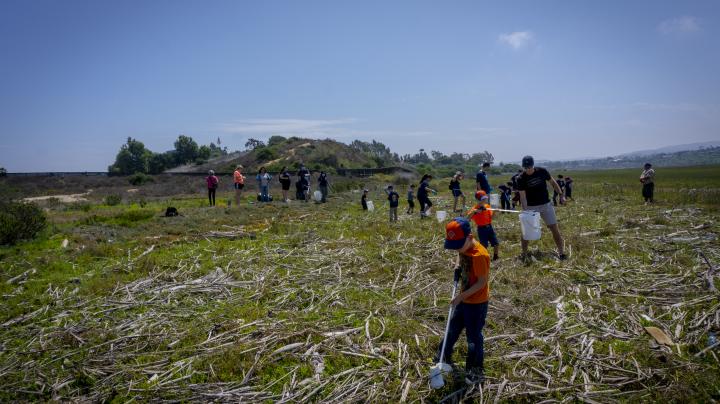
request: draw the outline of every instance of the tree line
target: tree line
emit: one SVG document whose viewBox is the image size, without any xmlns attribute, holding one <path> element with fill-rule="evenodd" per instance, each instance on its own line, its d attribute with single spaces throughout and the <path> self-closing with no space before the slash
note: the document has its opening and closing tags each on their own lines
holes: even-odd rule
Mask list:
<svg viewBox="0 0 720 404">
<path fill-rule="evenodd" d="M 138 173 L 149 174 L 158 174 L 168 169 L 191 163 L 201 164 L 206 162 L 210 159 L 228 154 L 227 149 L 219 147 L 220 141 L 218 137 L 218 145 L 212 142 L 208 145 L 198 145 L 190 136 L 180 135 L 174 143 L 174 149 L 161 153 L 152 152 L 140 141 L 128 136 L 126 144 L 122 145 L 113 164 L 108 167 L 108 174 L 113 175 L 129 175 Z"/>
</svg>

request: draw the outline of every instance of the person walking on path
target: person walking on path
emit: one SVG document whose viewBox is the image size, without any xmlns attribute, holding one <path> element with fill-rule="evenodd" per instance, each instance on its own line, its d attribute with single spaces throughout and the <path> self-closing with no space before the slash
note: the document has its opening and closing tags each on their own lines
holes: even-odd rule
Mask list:
<svg viewBox="0 0 720 404">
<path fill-rule="evenodd" d="M 491 187 L 487 178 L 487 171 L 490 167 L 490 162 L 483 162 L 480 169 L 476 175 L 476 190 L 481 190 L 485 191 L 489 195 L 492 191 L 492 187 Z"/>
<path fill-rule="evenodd" d="M 208 197 L 210 206 L 216 206 L 216 191 L 219 185 L 219 179 L 215 174 L 214 170 L 208 170 L 208 177 L 206 177 L 206 181 L 208 190 Z"/>
<path fill-rule="evenodd" d="M 322 196 L 320 202 L 322 203 L 326 203 L 326 198 L 327 200 L 329 181 L 327 175 L 324 171 L 321 171 L 319 176 L 318 179 L 318 186 Z"/>
<path fill-rule="evenodd" d="M 281 185 L 283 200 L 283 202 L 289 202 L 288 195 L 288 191 L 291 185 L 291 178 L 289 172 L 287 171 L 287 167 L 283 166 L 281 170 L 280 169 L 280 174 L 278 178 Z"/>
<path fill-rule="evenodd" d="M 444 249 L 457 250 L 458 254 L 455 268 L 454 279 L 461 285 L 461 292 L 450 301 L 454 308 L 450 317 L 445 349 L 442 353 L 442 342 L 438 345 L 435 363 L 441 358 L 445 358 L 447 363 L 452 364 L 452 356 L 455 344 L 464 328 L 468 346 L 465 365 L 466 373 L 466 383 L 473 385 L 482 382 L 484 377 L 484 341 L 483 330 L 488 312 L 490 259 L 487 250 L 473 238 L 470 223 L 466 218 L 458 217 L 449 222 L 446 226 L 446 235 Z"/>
<path fill-rule="evenodd" d="M 464 211 L 466 202 L 465 197 L 461 189 L 461 181 L 464 177 L 460 171 L 457 171 L 450 181 L 449 188 L 451 190 L 454 199 L 453 212 Z M 461 197 L 462 201 L 462 209 L 457 209 L 458 202 Z"/>
<path fill-rule="evenodd" d="M 643 185 L 642 190 L 642 195 L 644 199 L 646 205 L 650 204 L 654 202 L 654 187 L 655 171 L 650 163 L 645 163 L 643 172 L 642 172 L 640 177 L 640 181 Z"/>
<path fill-rule="evenodd" d="M 520 198 L 518 189 L 517 184 L 517 180 L 523 172 L 522 168 L 516 172 L 517 173 L 512 176 L 510 182 L 512 190 L 512 200 L 511 198 L 512 205 L 512 209 L 515 209 L 516 207 L 520 202 Z"/>
<path fill-rule="evenodd" d="M 415 185 L 411 184 L 408 189 L 407 196 L 408 207 L 406 211 L 406 214 L 413 214 L 414 212 L 414 208 L 415 204 L 414 201 L 414 197 Z"/>
<path fill-rule="evenodd" d="M 562 174 L 559 174 L 556 181 L 561 190 L 565 193 L 565 186 L 566 184 Z M 553 205 L 557 207 L 557 199 L 560 194 L 556 191 L 558 190 L 553 190 Z"/>
<path fill-rule="evenodd" d="M 434 195 L 438 192 L 430 187 L 429 189 L 429 184 L 433 177 L 429 174 L 425 174 L 422 178 L 417 192 L 417 197 L 420 204 L 420 217 L 424 218 L 429 216 L 431 209 L 433 205 L 429 198 L 428 191 L 432 192 Z"/>
<path fill-rule="evenodd" d="M 522 160 L 523 173 L 518 177 L 517 181 L 522 209 L 538 212 L 552 234 L 557 247 L 559 260 L 563 260 L 568 259 L 564 252 L 564 242 L 560 232 L 556 217 L 554 208 L 550 202 L 547 187 L 547 182 L 549 182 L 553 188 L 560 196 L 560 203 L 565 204 L 564 194 L 557 183 L 546 169 L 534 166 L 534 160 L 532 156 L 525 156 Z M 523 260 L 527 256 L 528 248 L 528 241 L 521 237 L 522 255 Z"/>
<path fill-rule="evenodd" d="M 242 173 L 243 165 L 237 165 L 235 170 L 233 174 L 234 187 L 235 191 L 235 205 L 239 207 L 240 205 L 242 191 L 244 187 L 245 176 Z"/>
<path fill-rule="evenodd" d="M 268 174 L 266 169 L 263 165 L 260 169 L 256 177 L 260 193 L 260 202 L 270 202 L 269 189 L 270 181 L 272 177 L 270 174 Z"/>
<path fill-rule="evenodd" d="M 389 185 L 387 188 L 388 199 L 389 203 L 389 218 L 390 222 L 398 221 L 398 216 L 397 212 L 399 204 L 399 194 L 395 191 L 393 186 Z"/>
</svg>

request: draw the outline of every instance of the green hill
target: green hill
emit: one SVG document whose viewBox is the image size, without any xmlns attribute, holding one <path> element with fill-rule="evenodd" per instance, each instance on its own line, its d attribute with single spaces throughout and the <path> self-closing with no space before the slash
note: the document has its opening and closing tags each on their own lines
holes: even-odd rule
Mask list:
<svg viewBox="0 0 720 404">
<path fill-rule="evenodd" d="M 319 140 L 295 137 L 286 138 L 281 136 L 272 136 L 266 145 L 261 142 L 252 149 L 209 160 L 207 163 L 182 166 L 166 171 L 172 173 L 179 173 L 204 172 L 211 169 L 221 172 L 228 172 L 233 170 L 237 164 L 243 165 L 247 171 L 253 171 L 264 165 L 271 172 L 278 171 L 284 166 L 296 168 L 302 163 L 314 170 L 327 170 L 332 172 L 337 168 L 375 168 L 400 164 L 400 158 L 382 143 L 374 141 L 366 142 L 356 140 L 351 143 L 347 144 L 330 139 Z"/>
</svg>

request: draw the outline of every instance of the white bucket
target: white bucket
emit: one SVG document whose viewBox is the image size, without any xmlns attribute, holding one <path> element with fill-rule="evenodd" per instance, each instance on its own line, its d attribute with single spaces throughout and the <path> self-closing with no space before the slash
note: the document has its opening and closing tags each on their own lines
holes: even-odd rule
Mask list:
<svg viewBox="0 0 720 404">
<path fill-rule="evenodd" d="M 318 190 L 316 190 L 313 194 L 314 199 L 316 202 L 320 202 L 322 199 L 322 193 Z"/>
<path fill-rule="evenodd" d="M 374 211 L 374 205 L 372 201 L 368 201 L 366 202 L 368 210 L 369 211 Z"/>
<path fill-rule="evenodd" d="M 447 216 L 447 212 L 445 211 L 436 211 L 436 217 L 439 222 L 441 222 L 445 220 Z"/>
<path fill-rule="evenodd" d="M 533 240 L 537 240 L 541 238 L 540 213 L 532 211 L 524 211 L 519 214 L 522 235 L 523 239 L 528 241 Z"/>
<path fill-rule="evenodd" d="M 499 209 L 500 207 L 500 195 L 498 194 L 490 194 L 489 198 L 490 200 L 490 204 L 492 208 Z"/>
</svg>

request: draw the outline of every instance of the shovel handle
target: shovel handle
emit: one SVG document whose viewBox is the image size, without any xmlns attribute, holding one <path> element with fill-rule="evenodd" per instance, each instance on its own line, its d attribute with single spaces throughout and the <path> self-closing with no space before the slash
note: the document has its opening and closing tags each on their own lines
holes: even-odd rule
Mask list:
<svg viewBox="0 0 720 404">
<path fill-rule="evenodd" d="M 444 353 L 446 345 L 448 330 L 449 332 L 449 325 L 454 306 L 451 304 L 449 309 L 447 322 L 445 330 L 439 363 L 443 363 L 444 357 Z M 452 294 L 452 298 L 454 298 L 456 291 L 458 283 L 456 280 L 454 283 Z"/>
</svg>

